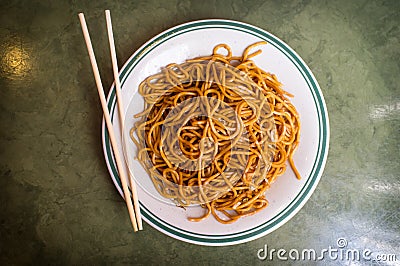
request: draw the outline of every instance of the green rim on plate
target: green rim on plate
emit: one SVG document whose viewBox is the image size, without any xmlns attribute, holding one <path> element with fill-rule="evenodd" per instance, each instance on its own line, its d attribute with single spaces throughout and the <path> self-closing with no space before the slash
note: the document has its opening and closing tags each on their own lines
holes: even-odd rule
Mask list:
<svg viewBox="0 0 400 266">
<path fill-rule="evenodd" d="M 316 80 L 311 72 L 300 57 L 288 46 L 279 39 L 266 31 L 251 25 L 241 22 L 226 20 L 203 20 L 186 23 L 172 28 L 154 37 L 136 51 L 124 66 L 120 72 L 120 78 L 122 86 L 132 71 L 141 60 L 156 47 L 170 39 L 185 33 L 205 29 L 226 29 L 238 31 L 249 34 L 266 41 L 271 45 L 278 49 L 294 64 L 306 82 L 312 96 L 317 111 L 319 135 L 317 151 L 310 174 L 306 177 L 306 182 L 300 191 L 292 201 L 279 213 L 265 222 L 253 228 L 236 233 L 228 234 L 211 235 L 195 233 L 179 228 L 162 220 L 153 213 L 141 202 L 140 205 L 143 217 L 145 221 L 160 231 L 175 238 L 192 243 L 204 245 L 231 245 L 246 242 L 255 239 L 268 233 L 276 229 L 290 219 L 303 206 L 314 190 L 317 185 L 322 173 L 327 157 L 329 142 L 329 124 L 327 111 L 322 93 Z M 122 188 L 111 146 L 108 133 L 103 119 L 102 136 L 105 157 L 108 168 L 112 178 L 122 196 Z M 113 120 L 116 104 L 116 97 L 115 88 L 113 85 L 108 96 L 108 106 Z"/>
</svg>

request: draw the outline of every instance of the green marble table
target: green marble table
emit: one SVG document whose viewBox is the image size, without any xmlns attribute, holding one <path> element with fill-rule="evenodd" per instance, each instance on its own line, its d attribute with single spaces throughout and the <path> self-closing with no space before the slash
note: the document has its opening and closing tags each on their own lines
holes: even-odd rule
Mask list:
<svg viewBox="0 0 400 266">
<path fill-rule="evenodd" d="M 157 1 L 48 1 L 1 1 L 0 6 L 0 256 L 0 265 L 92 265 L 133 264 L 154 265 L 185 264 L 264 265 L 270 263 L 293 264 L 293 260 L 284 261 L 278 258 L 260 260 L 256 254 L 267 245 L 269 249 L 300 250 L 337 248 L 338 238 L 345 238 L 349 249 L 371 251 L 370 257 L 381 261 L 333 259 L 326 255 L 322 261 L 304 260 L 299 264 L 348 265 L 374 264 L 395 265 L 400 263 L 400 136 L 400 1 L 245 1 Z M 263 28 L 279 37 L 299 53 L 314 73 L 324 94 L 330 118 L 331 138 L 327 164 L 317 189 L 301 211 L 282 227 L 262 238 L 240 245 L 224 247 L 207 247 L 188 244 L 166 236 L 146 224 L 140 233 L 133 234 L 125 205 L 110 179 L 103 156 L 100 133 L 102 114 L 88 57 L 78 19 L 77 12 L 84 12 L 90 29 L 105 87 L 109 87 L 113 80 L 103 14 L 105 9 L 111 9 L 119 63 L 123 63 L 137 48 L 154 35 L 172 26 L 197 19 L 220 18 L 239 20 Z"/>
</svg>

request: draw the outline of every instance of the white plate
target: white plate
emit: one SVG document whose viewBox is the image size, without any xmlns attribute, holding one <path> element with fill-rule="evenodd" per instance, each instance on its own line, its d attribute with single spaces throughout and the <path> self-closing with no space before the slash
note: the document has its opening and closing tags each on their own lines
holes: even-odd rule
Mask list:
<svg viewBox="0 0 400 266">
<path fill-rule="evenodd" d="M 299 56 L 281 40 L 266 31 L 251 25 L 235 21 L 223 20 L 201 20 L 180 25 L 167 30 L 151 39 L 135 52 L 120 71 L 120 76 L 125 107 L 128 107 L 141 81 L 150 75 L 159 72 L 161 67 L 173 62 L 181 63 L 190 58 L 211 54 L 213 47 L 220 43 L 225 43 L 232 47 L 233 55 L 241 55 L 244 48 L 251 44 L 261 40 L 267 41 L 269 45 L 259 46 L 264 51 L 254 59 L 257 65 L 267 71 L 276 74 L 278 78 L 284 85 L 285 90 L 295 95 L 292 101 L 300 114 L 301 126 L 301 137 L 299 147 L 294 156 L 295 163 L 302 177 L 301 181 L 297 180 L 289 167 L 284 175 L 278 178 L 266 194 L 269 206 L 260 212 L 252 216 L 242 218 L 232 224 L 221 224 L 212 217 L 204 221 L 196 223 L 187 221 L 187 217 L 204 211 L 199 207 L 191 207 L 185 210 L 155 199 L 139 187 L 140 206 L 144 220 L 159 231 L 177 239 L 196 244 L 218 246 L 237 244 L 252 240 L 268 234 L 282 225 L 295 215 L 306 202 L 318 184 L 327 158 L 329 139 L 329 128 L 328 115 L 322 93 L 316 80 L 310 70 Z M 113 181 L 120 194 L 123 195 L 121 186 L 104 121 L 103 120 L 102 135 L 104 153 L 107 165 Z M 108 97 L 108 106 L 112 115 L 114 130 L 120 135 L 120 130 L 116 105 L 115 87 L 113 86 Z M 140 112 L 144 106 L 140 105 L 135 112 Z"/>
</svg>

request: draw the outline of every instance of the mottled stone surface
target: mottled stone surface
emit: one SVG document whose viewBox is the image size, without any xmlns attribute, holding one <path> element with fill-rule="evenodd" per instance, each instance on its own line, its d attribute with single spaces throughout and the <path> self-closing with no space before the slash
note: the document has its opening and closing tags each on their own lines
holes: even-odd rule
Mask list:
<svg viewBox="0 0 400 266">
<path fill-rule="evenodd" d="M 56 265 L 87 264 L 91 265 L 128 264 L 187 264 L 194 259 L 194 264 L 206 265 L 220 263 L 226 265 L 256 264 L 264 265 L 268 262 L 257 259 L 257 250 L 268 244 L 269 248 L 299 249 L 336 247 L 336 241 L 340 236 L 347 239 L 349 248 L 368 248 L 377 253 L 396 254 L 400 262 L 400 165 L 399 161 L 400 141 L 400 1 L 320 1 L 316 0 L 294 1 L 198 1 L 158 0 L 134 1 L 35 1 L 1 1 L 0 9 L 0 265 Z M 265 29 L 281 38 L 300 54 L 312 70 L 319 82 L 325 97 L 330 117 L 331 134 L 330 151 L 325 171 L 319 185 L 310 200 L 298 214 L 281 228 L 262 238 L 245 244 L 227 247 L 201 247 L 178 241 L 162 234 L 145 224 L 145 230 L 133 235 L 124 203 L 111 182 L 102 154 L 100 131 L 102 114 L 77 15 L 81 11 L 85 12 L 97 54 L 109 55 L 103 12 L 108 7 L 112 12 L 119 62 L 123 62 L 141 45 L 155 34 L 180 23 L 203 18 L 228 18 L 250 23 Z M 98 56 L 104 84 L 112 84 L 112 74 L 109 56 Z M 323 265 L 350 265 L 350 261 L 325 259 Z M 307 261 L 303 265 L 318 263 Z M 391 266 L 395 262 L 384 262 Z"/>
</svg>

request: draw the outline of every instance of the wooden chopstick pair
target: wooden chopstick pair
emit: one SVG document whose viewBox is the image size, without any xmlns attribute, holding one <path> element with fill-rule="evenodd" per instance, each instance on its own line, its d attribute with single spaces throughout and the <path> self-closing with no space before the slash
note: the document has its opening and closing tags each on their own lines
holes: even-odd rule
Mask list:
<svg viewBox="0 0 400 266">
<path fill-rule="evenodd" d="M 125 199 L 134 231 L 142 230 L 142 221 L 137 192 L 136 185 L 133 179 L 129 174 L 129 179 L 128 178 L 124 169 L 125 165 L 122 160 L 120 152 L 118 148 L 115 134 L 109 112 L 100 75 L 94 53 L 89 33 L 83 13 L 79 13 L 79 17 L 83 33 L 90 59 L 99 95 L 112 147 L 123 189 Z M 110 11 L 106 9 L 105 13 L 112 63 L 117 97 L 119 116 L 121 128 L 121 132 L 123 132 L 124 116 L 124 111 L 121 94 L 121 87 L 119 77 L 118 68 L 111 21 Z M 133 204 L 132 202 L 127 180 L 129 180 L 132 192 Z"/>
</svg>

